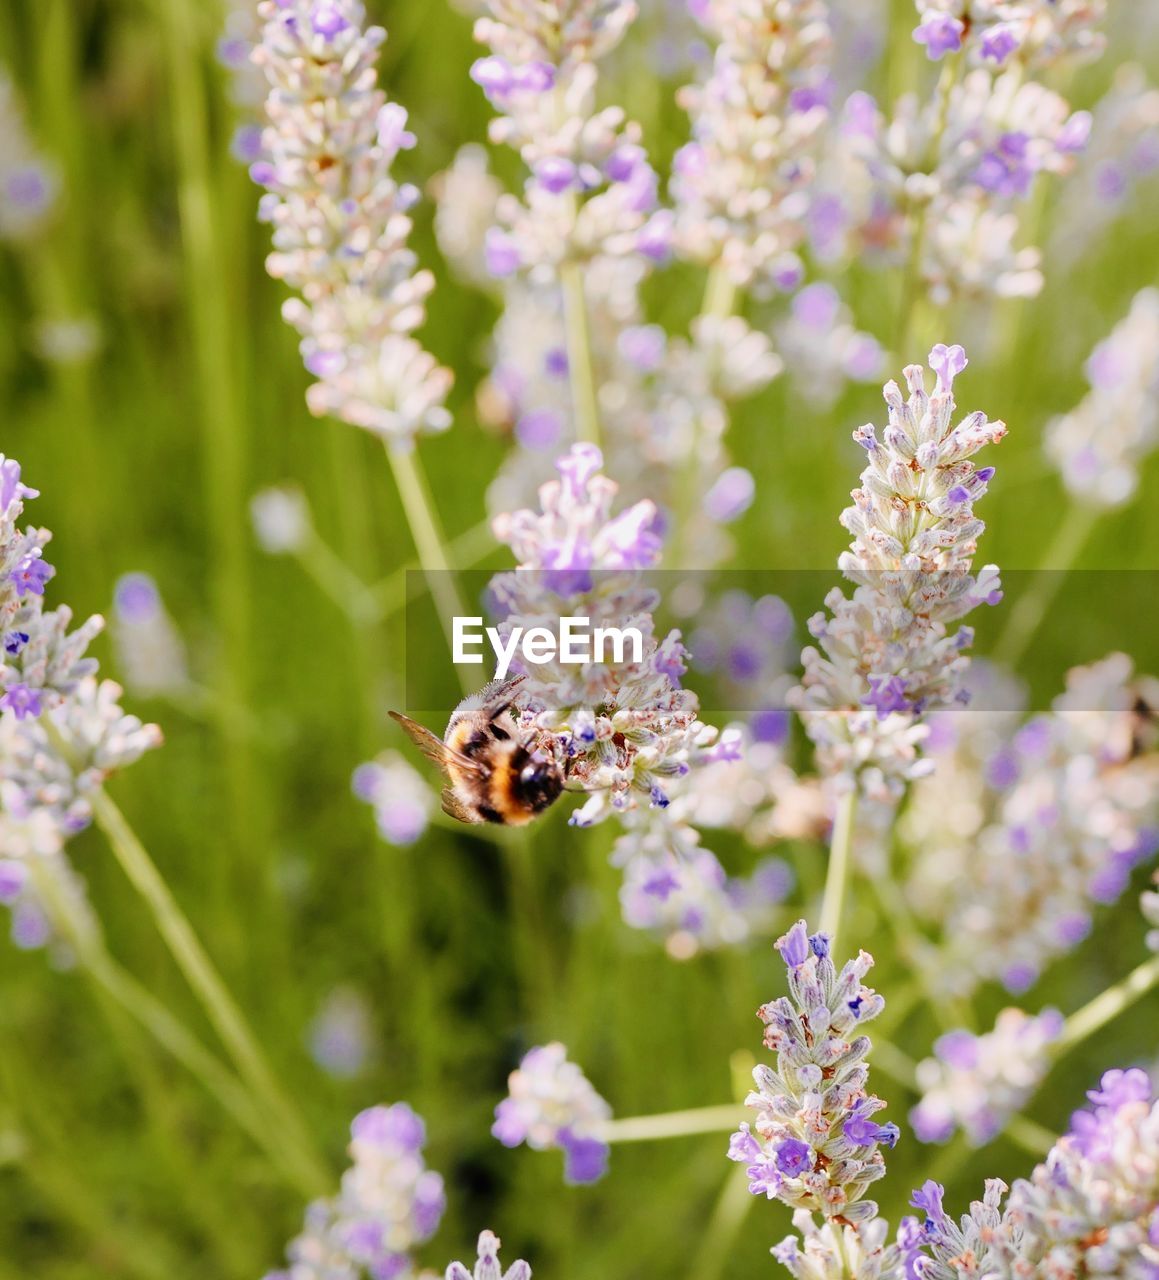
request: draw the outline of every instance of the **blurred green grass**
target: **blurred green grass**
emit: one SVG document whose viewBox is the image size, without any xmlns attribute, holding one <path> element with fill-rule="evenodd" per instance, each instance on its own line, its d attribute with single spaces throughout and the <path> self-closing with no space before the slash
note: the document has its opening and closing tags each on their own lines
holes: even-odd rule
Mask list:
<svg viewBox="0 0 1159 1280">
<path fill-rule="evenodd" d="M 53 598 L 84 612 L 107 609 L 115 575 L 139 568 L 155 575 L 204 676 L 256 718 L 258 734 L 133 702 L 164 725 L 168 745 L 118 780 L 114 789 L 253 1020 L 271 1057 L 338 1171 L 350 1115 L 375 1101 L 407 1098 L 429 1121 L 429 1163 L 448 1177 L 450 1211 L 426 1258 L 438 1268 L 489 1224 L 545 1278 L 633 1280 L 685 1271 L 726 1171 L 721 1137 L 615 1149 L 611 1177 L 594 1190 L 565 1190 L 554 1156 L 503 1152 L 488 1134 L 490 1111 L 519 1052 L 560 1037 L 621 1116 L 727 1100 L 730 1054 L 760 1048 L 754 1008 L 781 990 L 781 967 L 767 946 L 678 965 L 620 924 L 605 830 L 578 835 L 553 813 L 528 848 L 438 829 L 408 852 L 383 846 L 348 789 L 352 766 L 390 740 L 384 710 L 399 701 L 404 637 L 400 619 L 359 642 L 295 564 L 262 556 L 251 543 L 246 505 L 258 487 L 290 477 L 306 488 L 319 528 L 369 581 L 410 559 L 410 540 L 377 442 L 307 414 L 294 334 L 278 319 L 282 292 L 262 271 L 267 231 L 254 222 L 255 189 L 226 153 L 234 116 L 212 54 L 220 14 L 195 0 L 8 0 L 0 57 L 22 87 L 39 142 L 64 167 L 65 203 L 49 234 L 24 261 L 0 253 L 2 446 L 42 491 L 32 519 L 55 530 Z M 0 1278 L 256 1276 L 277 1263 L 304 1207 L 191 1081 L 95 999 L 83 980 L 4 944 L 0 1028 Z M 1009 421 L 986 514 L 985 558 L 1011 569 L 1036 567 L 1066 506 L 1039 453 L 1042 424 L 1082 395 L 1081 360 L 1159 268 L 1152 216 L 1142 206 L 1067 277 L 1054 277 L 1018 318 L 1018 343 L 1005 344 L 1018 304 L 995 318 L 991 351 L 975 357 L 961 398 Z M 861 387 L 818 417 L 781 380 L 736 415 L 731 451 L 756 474 L 760 499 L 740 526 L 738 563 L 758 569 L 828 569 L 846 539 L 836 520 L 861 464 L 848 430 L 880 414 L 878 393 Z M 438 3 L 370 5 L 392 31 L 381 70 L 392 95 L 409 107 L 421 145 L 404 162 L 424 184 L 463 142 L 485 138 L 486 105 L 465 74 L 474 54 L 468 19 Z M 453 431 L 421 448 L 448 532 L 467 530 L 483 517 L 483 485 L 504 451 L 475 425 L 472 397 L 494 308 L 442 271 L 423 339 L 458 374 Z M 1102 656 L 1108 636 L 1090 626 L 1105 569 L 1156 569 L 1159 535 L 1153 458 L 1138 502 L 1101 523 L 1026 667 L 1038 699 L 1050 697 L 1068 666 Z M 117 956 L 209 1038 L 143 909 L 92 832 L 70 847 Z M 339 982 L 357 986 L 374 1006 L 376 1064 L 354 1083 L 331 1080 L 309 1060 L 303 1034 L 324 996 Z M 1142 951 L 1133 897 L 1032 998 L 1074 1008 L 1131 967 Z M 1154 1008 L 1121 1021 L 1065 1062 L 1030 1109 L 1048 1127 L 1061 1124 L 1099 1068 L 1154 1053 Z M 35 358 L 33 320 L 58 312 L 98 316 L 104 345 L 92 364 L 64 370 Z M 640 47 L 619 59 L 621 89 L 661 157 L 672 153 L 684 125 L 666 84 L 635 73 Z M 740 1276 L 771 1266 L 765 1250 L 789 1228 L 787 1210 L 755 1204 L 726 1269 Z M 855 268 L 841 281 L 864 326 L 885 337 L 895 282 Z M 932 1154 L 907 1140 L 893 1154 L 879 1200 L 895 1221 Z M 1001 1141 L 958 1171 L 950 1192 L 963 1205 L 986 1172 L 1023 1173 L 1029 1158 Z M 700 287 L 691 272 L 655 300 L 659 320 L 685 320 Z M 1155 653 L 1155 627 L 1145 620 L 1111 642 L 1142 656 Z M 910 5 L 897 3 L 894 46 L 903 68 L 912 66 Z M 876 950 L 874 914 L 856 905 L 845 934 Z M 1090 104 L 1109 81 L 1109 62 L 1082 74 L 1075 101 Z M 887 995 L 911 978 L 885 955 L 874 981 Z M 425 205 L 414 242 L 425 262 L 440 266 Z M 927 1046 L 935 1026 L 924 1013 L 907 1023 L 906 1044 Z M 816 851 L 794 850 L 805 884 L 817 882 Z M 904 1093 L 880 1079 L 894 1119 L 904 1116 Z M 739 870 L 756 856 L 736 845 L 725 853 Z M 189 161 L 204 147 L 203 186 Z"/>
</svg>

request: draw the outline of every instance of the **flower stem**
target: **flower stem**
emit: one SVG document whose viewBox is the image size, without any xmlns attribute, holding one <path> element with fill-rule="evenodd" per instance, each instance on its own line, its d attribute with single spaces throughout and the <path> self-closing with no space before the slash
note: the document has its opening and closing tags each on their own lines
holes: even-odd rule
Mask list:
<svg viewBox="0 0 1159 1280">
<path fill-rule="evenodd" d="M 107 793 L 98 790 L 92 801 L 95 820 L 105 835 L 127 877 L 149 905 L 157 925 L 169 949 L 225 1045 L 240 1074 L 266 1108 L 288 1143 L 296 1149 L 303 1166 L 310 1169 L 310 1184 L 321 1191 L 330 1184 L 323 1162 L 316 1156 L 302 1122 L 274 1076 L 240 1010 L 140 840 Z"/>
<path fill-rule="evenodd" d="M 848 881 L 857 805 L 857 790 L 855 785 L 841 797 L 835 819 L 826 880 L 820 916 L 819 931 L 830 935 L 831 945 L 835 948 L 842 916 Z"/>
<path fill-rule="evenodd" d="M 748 1171 L 744 1164 L 735 1164 L 726 1176 L 695 1255 L 689 1274 L 692 1280 L 720 1280 L 737 1238 L 755 1198 L 749 1191 Z"/>
<path fill-rule="evenodd" d="M 722 1133 L 734 1129 L 749 1115 L 744 1108 L 736 1104 L 727 1104 L 608 1121 L 600 1134 L 606 1142 L 614 1143 L 650 1141 L 711 1133 Z"/>
<path fill-rule="evenodd" d="M 997 663 L 1012 669 L 1017 667 L 1046 616 L 1067 572 L 1079 555 L 1098 519 L 1099 511 L 1089 504 L 1074 503 L 1070 506 L 1045 556 L 1042 568 L 1037 571 L 1030 589 L 1016 601 L 1008 616 L 1006 625 L 994 647 L 992 658 Z"/>
<path fill-rule="evenodd" d="M 692 519 L 703 487 L 701 448 L 702 425 L 700 415 L 694 415 L 691 425 L 691 436 L 685 461 L 677 477 L 677 489 L 674 495 L 677 510 L 676 531 L 671 553 L 672 568 L 681 568 L 690 545 Z M 737 286 L 725 267 L 717 261 L 709 270 L 699 317 L 723 319 L 733 314 L 737 306 L 739 295 Z"/>
<path fill-rule="evenodd" d="M 1130 1006 L 1159 985 L 1159 954 L 1141 964 L 1122 980 L 1099 995 L 1067 1018 L 1059 1036 L 1049 1048 L 1052 1059 L 1058 1058 L 1098 1031 Z"/>
<path fill-rule="evenodd" d="M 422 569 L 437 609 L 448 647 L 452 649 L 453 617 L 468 615 L 445 550 L 445 542 L 425 476 L 420 466 L 415 449 L 386 443 L 386 450 Z M 455 666 L 465 692 L 471 692 L 463 666 Z"/>
<path fill-rule="evenodd" d="M 581 266 L 575 262 L 566 262 L 559 271 L 563 302 L 570 385 L 578 439 L 598 445 L 600 441 L 600 419 L 591 349 L 589 320 Z"/>
<path fill-rule="evenodd" d="M 311 1197 L 320 1190 L 314 1171 L 303 1164 L 294 1151 L 283 1144 L 283 1131 L 269 1122 L 245 1088 L 235 1078 L 166 1007 L 112 958 L 105 946 L 96 923 L 79 919 L 60 890 L 51 866 L 36 858 L 27 861 L 40 899 L 48 911 L 55 933 L 67 943 L 88 978 L 151 1035 L 158 1045 L 183 1065 L 273 1160 L 298 1190 Z"/>
</svg>

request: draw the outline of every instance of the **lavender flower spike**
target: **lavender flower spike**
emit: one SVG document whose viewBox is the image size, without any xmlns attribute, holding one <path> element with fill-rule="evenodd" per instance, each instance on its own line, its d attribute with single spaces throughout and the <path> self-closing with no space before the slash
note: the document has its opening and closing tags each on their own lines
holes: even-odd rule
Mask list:
<svg viewBox="0 0 1159 1280">
<path fill-rule="evenodd" d="M 982 603 L 994 605 L 1002 598 L 997 568 L 987 565 L 976 578 L 970 569 L 983 523 L 974 515 L 974 502 L 985 494 L 994 468 L 976 469 L 969 457 L 1006 434 L 1005 424 L 976 411 L 954 425 L 954 381 L 968 363 L 962 347 L 937 344 L 928 359 L 938 381 L 928 393 L 925 370 L 917 364 L 905 368 L 908 400 L 892 380 L 883 388 L 890 419 L 880 441 L 872 424 L 858 428 L 853 437 L 867 451 L 868 463 L 841 521 L 854 539 L 838 559 L 840 569 L 856 588 L 850 599 L 838 588 L 825 599 L 831 617 L 819 612 L 808 625 L 819 646 L 804 649 L 804 683 L 790 696 L 815 744 L 822 772 L 879 797 L 897 796 L 905 782 L 928 770 L 917 749 L 925 733 L 921 718 L 931 710 L 962 700 L 961 681 L 973 632 L 967 626 L 951 634 L 950 626 Z"/>
<path fill-rule="evenodd" d="M 567 1060 L 565 1045 L 555 1042 L 530 1050 L 509 1078 L 509 1095 L 497 1105 L 492 1133 L 507 1148 L 525 1144 L 534 1150 L 562 1149 L 565 1156 L 564 1181 L 575 1186 L 599 1180 L 605 1173 L 610 1149 L 601 1135 L 605 1124 L 612 1116 L 609 1104 L 598 1094 L 577 1065 Z"/>
<path fill-rule="evenodd" d="M 734 284 L 783 287 L 798 284 L 804 269 L 794 252 L 804 237 L 814 167 L 812 151 L 828 116 L 830 35 L 827 6 L 820 0 L 706 0 L 690 6 L 715 45 L 712 69 L 704 83 L 683 88 L 678 101 L 690 113 L 693 137 L 675 157 L 672 190 L 676 213 L 676 245 L 681 254 L 698 262 L 721 263 Z"/>
<path fill-rule="evenodd" d="M 1110 509 L 1131 500 L 1138 488 L 1140 463 L 1159 445 L 1159 289 L 1145 288 L 1134 297 L 1129 313 L 1094 350 L 1085 367 L 1091 391 L 1074 410 L 1048 423 L 1043 444 L 1049 461 L 1060 471 L 1065 487 L 1077 500 L 1099 509 Z"/>
<path fill-rule="evenodd" d="M 972 1277 L 1012 1280 L 1034 1276 L 1101 1276 L 1132 1280 L 1152 1280 L 1159 1268 L 1159 1110 L 1148 1075 L 1137 1070 L 1105 1072 L 1099 1089 L 1088 1094 L 1094 1107 L 1075 1114 L 1070 1132 L 1062 1137 L 1028 1179 L 1016 1181 L 1003 1205 L 1004 1184 L 996 1179 L 987 1183 L 985 1197 L 959 1222 L 952 1221 L 941 1207 L 941 1187 L 929 1182 L 912 1203 L 926 1212 L 922 1243 L 931 1256 L 917 1263 L 922 1280 L 968 1280 Z"/>
<path fill-rule="evenodd" d="M 522 1260 L 517 1260 L 504 1272 L 498 1258 L 501 1242 L 491 1231 L 483 1231 L 479 1237 L 477 1246 L 478 1258 L 473 1272 L 460 1262 L 451 1262 L 445 1273 L 445 1280 L 531 1280 L 532 1273 L 529 1264 Z"/>
<path fill-rule="evenodd" d="M 925 1092 L 909 1116 L 917 1138 L 924 1142 L 944 1142 L 960 1127 L 971 1144 L 978 1147 L 994 1139 L 1009 1118 L 1026 1103 L 1049 1068 L 1049 1048 L 1062 1030 L 1063 1018 L 1056 1010 L 1048 1009 L 1036 1017 L 1010 1007 L 999 1014 L 993 1030 L 977 1037 L 965 1029 L 944 1034 L 934 1045 L 935 1058 L 923 1060 L 917 1068 L 918 1083 Z"/>
<path fill-rule="evenodd" d="M 426 1129 L 420 1117 L 404 1102 L 388 1106 L 376 1106 L 357 1114 L 352 1123 L 349 1151 L 353 1162 L 343 1175 L 339 1194 L 331 1199 L 315 1201 L 308 1209 L 303 1232 L 288 1246 L 289 1269 L 268 1274 L 265 1280 L 353 1280 L 364 1275 L 402 1280 L 414 1274 L 412 1250 L 433 1236 L 446 1206 L 442 1176 L 426 1169 L 422 1154 Z"/>
<path fill-rule="evenodd" d="M 744 1123 L 729 1143 L 729 1158 L 747 1164 L 751 1193 L 779 1199 L 804 1213 L 807 1222 L 814 1212 L 846 1224 L 864 1224 L 876 1217 L 876 1204 L 863 1198 L 868 1187 L 886 1173 L 879 1146 L 894 1147 L 900 1134 L 894 1123 L 878 1124 L 872 1117 L 886 1105 L 867 1091 L 869 1040 L 859 1029 L 882 1012 L 884 1000 L 861 982 L 874 961 L 864 950 L 838 973 L 829 955 L 829 938 L 823 934 L 810 935 L 802 919 L 776 945 L 787 966 L 790 994 L 763 1006 L 757 1014 L 765 1025 L 764 1045 L 778 1054 L 776 1068 L 761 1064 L 753 1072 L 756 1088 L 745 1101 L 757 1113 L 753 1124 Z"/>
<path fill-rule="evenodd" d="M 274 250 L 267 260 L 267 271 L 303 295 L 284 304 L 283 316 L 302 335 L 301 350 L 306 369 L 318 380 L 306 394 L 310 410 L 319 415 L 330 414 L 395 442 L 408 442 L 417 432 L 444 430 L 451 422 L 444 403 L 453 378 L 410 336 L 425 320 L 424 301 L 435 283 L 429 272 L 416 270 L 416 257 L 406 244 L 412 224 L 407 212 L 419 195 L 414 186 L 397 184 L 391 172 L 396 155 L 416 142 L 406 127 L 406 112 L 376 88 L 375 61 L 387 34 L 381 27 L 366 27 L 362 0 L 263 0 L 258 10 L 265 27 L 252 59 L 264 70 L 270 86 L 262 158 L 251 168 L 253 178 L 269 189 L 259 206 L 259 217 L 272 225 Z"/>
</svg>

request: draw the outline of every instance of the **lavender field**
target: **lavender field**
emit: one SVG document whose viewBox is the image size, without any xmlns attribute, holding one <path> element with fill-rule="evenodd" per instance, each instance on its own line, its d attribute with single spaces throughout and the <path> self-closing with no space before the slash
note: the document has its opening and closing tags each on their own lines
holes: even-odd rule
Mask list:
<svg viewBox="0 0 1159 1280">
<path fill-rule="evenodd" d="M 0 1280 L 775 1280 L 1159 1280 L 1159 6 L 1096 0 L 6 0 L 0 50 Z"/>
</svg>

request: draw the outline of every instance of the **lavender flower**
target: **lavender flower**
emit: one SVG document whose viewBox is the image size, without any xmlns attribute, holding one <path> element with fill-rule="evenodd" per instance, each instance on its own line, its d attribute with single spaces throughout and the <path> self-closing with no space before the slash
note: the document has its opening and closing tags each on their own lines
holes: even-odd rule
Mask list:
<svg viewBox="0 0 1159 1280">
<path fill-rule="evenodd" d="M 329 1075 L 337 1079 L 354 1079 L 364 1072 L 372 1056 L 372 1030 L 368 1002 L 353 988 L 339 986 L 327 995 L 308 1028 L 307 1041 L 311 1057 Z"/>
<path fill-rule="evenodd" d="M 779 1199 L 795 1208 L 850 1224 L 865 1223 L 876 1216 L 876 1204 L 863 1198 L 868 1187 L 886 1172 L 879 1146 L 893 1147 L 900 1135 L 896 1124 L 879 1125 L 872 1117 L 886 1105 L 867 1091 L 869 1039 L 858 1030 L 882 1011 L 884 1000 L 861 982 L 874 961 L 864 950 L 838 973 L 829 956 L 829 938 L 822 934 L 810 935 L 803 919 L 775 944 L 787 966 L 791 999 L 782 997 L 757 1011 L 766 1028 L 764 1044 L 778 1055 L 776 1069 L 761 1064 L 752 1073 L 757 1087 L 745 1101 L 758 1115 L 753 1125 L 743 1124 L 731 1140 L 728 1158 L 747 1164 L 751 1193 Z"/>
<path fill-rule="evenodd" d="M 662 259 L 667 250 L 668 220 L 656 213 L 658 180 L 642 146 L 640 129 L 618 108 L 595 109 L 596 62 L 614 48 L 637 13 L 633 0 L 583 0 L 568 5 L 558 0 L 491 0 L 475 27 L 476 39 L 490 47 L 490 55 L 477 61 L 470 72 L 499 114 L 489 127 L 490 140 L 516 148 L 530 172 L 523 199 L 506 194 L 497 201 L 498 224 L 489 234 L 485 253 L 490 274 L 499 278 L 530 270 L 549 280 L 563 263 L 636 254 Z"/>
<path fill-rule="evenodd" d="M 651 614 L 657 598 L 642 582 L 641 571 L 656 565 L 660 555 L 657 509 L 646 499 L 613 517 L 612 506 L 618 486 L 599 473 L 603 455 L 592 445 L 577 445 L 557 463 L 561 478 L 542 487 L 540 511 L 526 509 L 495 518 L 495 534 L 516 554 L 517 570 L 495 576 L 490 593 L 505 620 L 499 630 L 571 614 L 588 616 L 591 626 L 637 627 L 643 639 L 641 659 L 564 665 L 557 660 L 532 668 L 518 695 L 523 724 L 540 735 L 540 748 L 570 760 L 569 779 L 589 793 L 588 802 L 571 817 L 572 824 L 587 825 L 646 803 L 657 809 L 668 806 L 671 788 L 697 763 L 711 759 L 717 731 L 699 721 L 697 696 L 680 686 L 685 653 L 678 631 L 658 639 Z"/>
<path fill-rule="evenodd" d="M 628 830 L 614 845 L 611 861 L 622 869 L 624 878 L 619 897 L 625 924 L 660 935 L 671 958 L 684 961 L 703 951 L 739 945 L 768 931 L 794 882 L 789 866 L 778 858 L 764 859 L 749 876 L 729 876 L 714 853 L 700 845 L 701 838 L 690 822 L 706 823 L 697 803 L 699 786 L 692 787 L 673 806 L 677 813 L 664 810 L 630 817 Z M 714 775 L 716 789 L 730 790 L 741 782 L 732 775 L 738 762 L 730 761 L 706 766 L 696 771 L 698 783 L 703 775 Z M 719 769 L 727 774 L 723 779 L 714 772 Z"/>
<path fill-rule="evenodd" d="M 989 1180 L 983 1201 L 972 1204 L 970 1213 L 955 1224 L 941 1208 L 942 1187 L 929 1182 L 913 1202 L 926 1212 L 923 1242 L 931 1256 L 920 1265 L 923 1280 L 958 1280 L 961 1276 L 1009 1280 L 1032 1275 L 1070 1276 L 1103 1275 L 1132 1280 L 1150 1280 L 1159 1265 L 1159 1242 L 1155 1235 L 1159 1203 L 1159 1105 L 1153 1101 L 1151 1083 L 1142 1070 L 1105 1072 L 1099 1089 L 1088 1094 L 1094 1107 L 1075 1114 L 1070 1132 L 1062 1137 L 1029 1178 L 1016 1180 L 1003 1204 L 1004 1183 Z"/>
<path fill-rule="evenodd" d="M 1104 241 L 1115 221 L 1144 198 L 1140 188 L 1152 182 L 1159 171 L 1159 91 L 1149 85 L 1143 69 L 1134 63 L 1118 66 L 1110 89 L 1094 108 L 1090 140 L 1061 195 L 1058 209 L 1054 213 L 1049 256 L 1064 266 L 1074 265 L 1093 244 Z"/>
<path fill-rule="evenodd" d="M 1126 655 L 1117 654 L 1068 674 L 1066 693 L 1056 700 L 1050 713 L 1021 723 L 1007 712 L 980 729 L 976 746 L 966 741 L 956 756 L 940 755 L 938 773 L 917 785 L 904 830 L 908 841 L 920 841 L 924 856 L 915 863 L 907 890 L 918 912 L 939 924 L 944 940 L 940 984 L 965 994 L 982 979 L 998 979 L 1012 992 L 1026 991 L 1051 960 L 1071 949 L 1089 933 L 1096 906 L 1116 901 L 1128 887 L 1132 871 L 1159 847 L 1159 792 L 1154 784 L 1159 763 L 1154 742 L 1141 732 L 1136 706 L 1152 704 L 1155 682 L 1135 677 Z"/>
<path fill-rule="evenodd" d="M 259 215 L 273 226 L 274 251 L 267 260 L 268 272 L 302 294 L 284 305 L 283 316 L 302 335 L 301 352 L 308 371 L 319 380 L 308 390 L 308 404 L 316 415 L 331 414 L 395 442 L 409 442 L 417 432 L 443 430 L 451 422 L 444 403 L 452 377 L 409 335 L 424 322 L 424 300 L 434 285 L 430 272 L 420 271 L 406 241 L 412 224 L 406 212 L 418 197 L 415 188 L 395 183 L 391 170 L 399 151 L 414 145 L 414 136 L 406 130 L 406 112 L 377 89 L 373 65 L 387 33 L 380 27 L 363 27 L 365 12 L 361 0 L 263 0 L 258 11 L 264 22 L 261 42 L 252 55 L 270 82 L 263 158 L 252 168 L 253 177 L 268 188 Z"/>
<path fill-rule="evenodd" d="M 352 786 L 355 795 L 373 806 L 378 832 L 387 843 L 398 846 L 408 846 L 419 840 L 426 830 L 435 808 L 434 796 L 424 778 L 398 752 L 386 751 L 373 761 L 358 766 L 353 775 Z"/>
<path fill-rule="evenodd" d="M 778 349 L 792 373 L 795 391 L 808 403 L 819 409 L 833 408 L 847 381 L 859 383 L 873 382 L 880 377 L 886 354 L 874 336 L 854 328 L 849 311 L 832 285 L 816 282 L 801 289 L 792 299 L 789 316 L 776 329 Z"/>
<path fill-rule="evenodd" d="M 426 1129 L 420 1117 L 404 1102 L 388 1106 L 376 1106 L 358 1114 L 352 1123 L 349 1151 L 352 1163 L 343 1176 L 339 1193 L 331 1199 L 315 1201 L 308 1207 L 303 1232 L 288 1246 L 289 1269 L 269 1274 L 265 1280 L 361 1280 L 365 1276 L 410 1280 L 415 1276 L 412 1251 L 433 1236 L 446 1206 L 442 1177 L 426 1168 L 422 1154 Z"/>
<path fill-rule="evenodd" d="M 867 255 L 893 267 L 905 264 L 914 284 L 920 284 L 938 306 L 959 298 L 1034 296 L 1042 287 L 1041 254 L 1032 246 L 1016 247 L 1026 204 L 1044 176 L 1069 174 L 1086 145 L 1092 123 L 1088 112 L 1072 112 L 1065 98 L 1033 78 L 1046 63 L 1033 52 L 1055 46 L 1040 41 L 1040 25 L 1064 7 L 1038 0 L 1019 11 L 1041 10 L 1032 21 L 1037 35 L 1022 34 L 1017 57 L 1008 45 L 1013 27 L 1002 24 L 986 48 L 992 52 L 958 81 L 958 55 L 943 69 L 936 92 L 926 100 L 909 94 L 898 101 L 890 119 L 865 92 L 852 95 L 830 145 L 831 155 L 823 165 L 818 207 L 826 214 L 811 234 L 827 262 L 849 255 Z M 926 13 L 916 35 L 938 56 L 973 44 L 984 27 L 985 4 L 966 11 L 956 0 L 921 5 Z"/>
<path fill-rule="evenodd" d="M 825 601 L 832 616 L 815 615 L 808 627 L 821 647 L 804 650 L 805 680 L 792 699 L 817 747 L 823 773 L 854 780 L 869 794 L 891 795 L 929 766 L 918 758 L 925 713 L 958 700 L 971 629 L 950 633 L 950 626 L 981 603 L 994 604 L 1002 598 L 996 566 L 987 566 L 976 579 L 969 570 L 983 524 L 972 511 L 995 472 L 991 466 L 978 470 L 967 460 L 984 445 L 1003 438 L 1006 427 L 976 411 L 954 426 L 953 380 L 967 363 L 963 348 L 936 346 L 929 357 L 938 379 L 932 395 L 925 392 L 925 369 L 913 365 L 904 370 L 910 396 L 905 401 L 895 382 L 884 387 L 890 422 L 880 442 L 871 424 L 853 433 L 870 457 L 852 505 L 840 518 L 855 540 L 837 563 L 856 588 L 851 599 L 836 588 Z"/>
<path fill-rule="evenodd" d="M 1111 508 L 1127 502 L 1138 488 L 1140 463 L 1159 443 L 1159 290 L 1147 287 L 1135 296 L 1129 313 L 1094 350 L 1085 368 L 1091 391 L 1075 409 L 1047 424 L 1043 446 L 1050 461 L 1058 468 L 1068 491 L 1078 500 L 1098 508 Z"/>
<path fill-rule="evenodd" d="M 944 1142 L 960 1127 L 972 1145 L 981 1146 L 996 1137 L 1009 1117 L 1018 1111 L 1032 1095 L 1050 1065 L 1049 1047 L 1059 1034 L 1064 1020 L 1055 1009 L 1032 1017 L 1013 1007 L 1001 1011 L 991 1032 L 978 1036 L 962 1029 L 942 1036 L 934 1045 L 935 1056 L 920 1063 L 916 1073 L 924 1096 L 910 1114 L 910 1121 L 920 1142 Z"/>
<path fill-rule="evenodd" d="M 112 635 L 118 667 L 131 691 L 142 696 L 180 696 L 189 692 L 191 685 L 185 648 L 182 638 L 166 608 L 153 578 L 143 573 L 131 573 L 121 577 L 115 586 Z"/>
<path fill-rule="evenodd" d="M 216 46 L 217 61 L 228 71 L 230 97 L 241 118 L 231 141 L 230 151 L 235 160 L 248 165 L 257 161 L 262 155 L 262 127 L 256 120 L 266 95 L 265 77 L 253 58 L 253 53 L 261 39 L 261 22 L 255 0 L 228 0 L 224 28 Z"/>
<path fill-rule="evenodd" d="M 38 153 L 27 131 L 15 88 L 7 73 L 0 69 L 0 241 L 23 241 L 36 234 L 43 226 L 50 214 L 58 196 L 59 178 L 54 167 Z"/>
<path fill-rule="evenodd" d="M 598 1181 L 606 1171 L 610 1148 L 602 1135 L 607 1121 L 611 1118 L 611 1107 L 595 1090 L 578 1066 L 567 1059 L 565 1045 L 554 1042 L 531 1049 L 508 1079 L 509 1095 L 497 1105 L 492 1133 L 504 1146 L 515 1147 L 525 1143 L 533 1150 L 561 1149 L 565 1154 L 564 1179 L 568 1184 L 577 1185 Z"/>
<path fill-rule="evenodd" d="M 1039 71 L 1064 59 L 1087 59 L 1100 56 L 1106 39 L 1095 27 L 1105 16 L 1106 0 L 915 0 L 921 20 L 913 36 L 933 61 L 963 50 L 973 61 L 999 66 L 1013 61 Z"/>
<path fill-rule="evenodd" d="M 88 797 L 112 773 L 161 743 L 160 730 L 124 713 L 119 704 L 121 688 L 110 681 L 96 681 L 97 661 L 84 656 L 89 643 L 101 630 L 104 620 L 95 616 L 70 633 L 72 613 L 66 606 L 45 610 L 45 589 L 55 571 L 42 555 L 51 535 L 47 530 L 18 528 L 24 504 L 39 494 L 22 482 L 20 464 L 0 455 L 0 738 L 0 784 L 8 784 L 19 797 L 20 806 L 47 810 L 66 839 L 88 824 L 91 814 Z"/>
<path fill-rule="evenodd" d="M 445 1271 L 445 1280 L 531 1280 L 531 1268 L 524 1260 L 517 1260 L 504 1272 L 497 1256 L 502 1242 L 492 1233 L 484 1230 L 479 1237 L 477 1246 L 478 1258 L 473 1272 L 460 1262 L 452 1262 Z"/>
<path fill-rule="evenodd" d="M 812 147 L 826 119 L 830 89 L 828 60 L 830 37 L 826 5 L 819 0 L 705 0 L 693 9 L 715 46 L 711 72 L 704 83 L 683 88 L 678 98 L 692 120 L 692 139 L 675 157 L 672 190 L 676 213 L 675 240 L 680 254 L 698 262 L 719 263 L 736 285 L 785 288 L 799 282 L 804 270 L 795 252 L 803 239 L 812 173 Z"/>
</svg>

